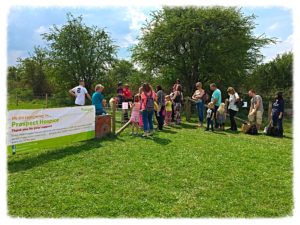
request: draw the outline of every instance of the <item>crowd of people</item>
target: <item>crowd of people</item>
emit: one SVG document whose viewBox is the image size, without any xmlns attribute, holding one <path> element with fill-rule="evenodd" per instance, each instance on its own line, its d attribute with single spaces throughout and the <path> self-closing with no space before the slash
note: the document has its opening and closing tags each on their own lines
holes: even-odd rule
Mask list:
<svg viewBox="0 0 300 225">
<path fill-rule="evenodd" d="M 140 87 L 137 93 L 133 96 L 128 84 L 123 85 L 120 81 L 118 85 L 116 97 L 111 99 L 109 103 L 115 102 L 119 108 L 122 108 L 122 113 L 125 120 L 130 120 L 132 127 L 131 135 L 138 135 L 141 127 L 144 132 L 142 136 L 145 137 L 153 135 L 154 131 L 153 118 L 155 116 L 157 123 L 157 129 L 162 131 L 164 126 L 173 124 L 180 125 L 181 121 L 181 114 L 183 103 L 183 95 L 181 82 L 178 78 L 172 88 L 171 93 L 167 94 L 159 84 L 155 89 L 148 83 L 143 83 Z M 195 102 L 197 110 L 199 123 L 198 126 L 203 128 L 205 108 L 207 107 L 206 114 L 206 131 L 218 129 L 225 130 L 225 122 L 228 111 L 230 122 L 230 126 L 229 130 L 233 131 L 237 131 L 237 124 L 235 118 L 236 114 L 242 105 L 242 101 L 239 95 L 233 87 L 227 87 L 228 98 L 222 100 L 222 93 L 215 83 L 210 83 L 210 89 L 212 93 L 210 100 L 200 81 L 195 84 L 195 91 L 190 98 Z M 106 102 L 102 93 L 104 89 L 104 85 L 98 84 L 95 87 L 95 91 L 91 97 L 84 86 L 84 81 L 80 79 L 79 86 L 69 90 L 70 94 L 75 97 L 75 105 L 85 105 L 85 98 L 90 99 L 95 107 L 96 115 L 103 115 L 107 113 L 104 109 Z M 258 131 L 261 128 L 264 110 L 262 97 L 256 93 L 254 89 L 250 89 L 248 94 L 251 98 L 248 119 L 250 125 L 255 125 Z M 273 103 L 270 126 L 278 128 L 278 136 L 283 136 L 283 125 L 282 123 L 284 111 L 284 100 L 281 92 L 277 92 Z M 128 108 L 123 109 L 123 102 L 128 103 Z M 129 119 L 129 111 L 132 111 Z"/>
</svg>

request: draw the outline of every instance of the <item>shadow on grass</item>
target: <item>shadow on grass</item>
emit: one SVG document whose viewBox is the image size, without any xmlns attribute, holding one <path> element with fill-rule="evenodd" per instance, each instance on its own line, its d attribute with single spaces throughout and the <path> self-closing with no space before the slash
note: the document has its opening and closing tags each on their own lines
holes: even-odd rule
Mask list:
<svg viewBox="0 0 300 225">
<path fill-rule="evenodd" d="M 20 171 L 24 171 L 44 164 L 50 161 L 57 160 L 61 159 L 68 156 L 78 154 L 82 152 L 91 150 L 92 149 L 101 147 L 100 140 L 94 139 L 93 140 L 85 141 L 81 142 L 82 144 L 75 146 L 74 145 L 65 147 L 66 148 L 62 148 L 55 150 L 48 151 L 39 155 L 35 157 L 26 158 L 18 161 L 14 161 L 8 162 L 8 169 L 9 173 L 15 173 Z"/>
<path fill-rule="evenodd" d="M 224 131 L 213 130 L 215 131 L 212 133 L 220 135 L 226 135 L 226 133 L 224 133 Z"/>
<path fill-rule="evenodd" d="M 180 123 L 182 124 L 176 125 L 172 125 L 172 128 L 179 129 L 197 129 L 197 128 L 196 124 Z"/>
<path fill-rule="evenodd" d="M 165 133 L 176 134 L 177 132 L 169 129 L 165 129 L 165 128 L 161 131 L 159 131 Z"/>
<path fill-rule="evenodd" d="M 155 136 L 151 136 L 144 139 L 147 140 L 151 140 L 161 145 L 167 145 L 172 142 L 170 139 L 163 138 Z"/>
</svg>

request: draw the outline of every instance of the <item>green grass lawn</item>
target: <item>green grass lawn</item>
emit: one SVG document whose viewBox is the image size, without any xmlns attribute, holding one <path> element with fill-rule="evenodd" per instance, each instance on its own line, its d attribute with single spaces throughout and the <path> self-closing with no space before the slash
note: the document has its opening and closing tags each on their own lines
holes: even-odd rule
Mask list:
<svg viewBox="0 0 300 225">
<path fill-rule="evenodd" d="M 293 204 L 292 182 L 293 172 L 292 133 L 290 123 L 285 129 L 287 133 L 285 138 L 281 139 L 261 135 L 255 136 L 225 132 L 206 132 L 202 129 L 196 129 L 195 124 L 185 122 L 182 126 L 169 128 L 157 133 L 151 138 L 131 137 L 127 128 L 118 138 L 108 137 L 104 139 L 79 142 L 71 144 L 63 143 L 56 147 L 52 147 L 42 142 L 37 146 L 39 150 L 22 152 L 8 156 L 8 203 L 9 215 L 20 217 L 282 217 L 292 214 Z"/>
</svg>

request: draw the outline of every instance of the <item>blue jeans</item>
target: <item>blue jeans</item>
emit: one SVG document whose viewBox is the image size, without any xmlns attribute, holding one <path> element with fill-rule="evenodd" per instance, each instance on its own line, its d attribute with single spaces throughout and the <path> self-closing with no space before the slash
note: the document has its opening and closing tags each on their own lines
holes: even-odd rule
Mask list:
<svg viewBox="0 0 300 225">
<path fill-rule="evenodd" d="M 151 111 L 143 110 L 142 113 L 143 124 L 144 128 L 144 132 L 148 132 L 152 130 L 153 130 L 153 115 L 154 111 Z"/>
<path fill-rule="evenodd" d="M 105 110 L 101 109 L 96 109 L 96 115 L 98 115 L 107 114 Z"/>
<path fill-rule="evenodd" d="M 211 126 L 211 130 L 214 131 L 214 123 L 212 118 L 207 118 L 207 126 L 206 130 L 209 130 L 210 125 Z"/>
<path fill-rule="evenodd" d="M 203 101 L 196 103 L 196 106 L 198 113 L 199 122 L 203 123 L 204 117 L 204 105 Z"/>
</svg>

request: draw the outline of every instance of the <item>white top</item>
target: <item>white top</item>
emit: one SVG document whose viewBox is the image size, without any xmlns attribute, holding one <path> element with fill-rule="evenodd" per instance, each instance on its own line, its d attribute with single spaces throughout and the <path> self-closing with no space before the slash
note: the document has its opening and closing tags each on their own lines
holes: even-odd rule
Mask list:
<svg viewBox="0 0 300 225">
<path fill-rule="evenodd" d="M 197 89 L 194 93 L 194 95 L 192 95 L 198 99 L 194 100 L 197 102 L 202 102 L 202 98 L 205 93 L 204 89 L 201 90 L 203 91 L 201 91 Z"/>
<path fill-rule="evenodd" d="M 239 98 L 239 96 L 237 92 L 234 93 L 236 94 L 231 95 L 230 93 L 229 97 L 230 95 L 229 100 L 228 110 L 229 109 L 236 111 L 239 111 L 239 109 L 237 105 L 235 103 L 237 98 Z"/>
<path fill-rule="evenodd" d="M 85 95 L 89 92 L 87 92 L 86 88 L 80 85 L 78 86 L 73 88 L 72 90 L 75 94 L 76 97 L 75 102 L 76 105 L 85 105 Z"/>
</svg>

